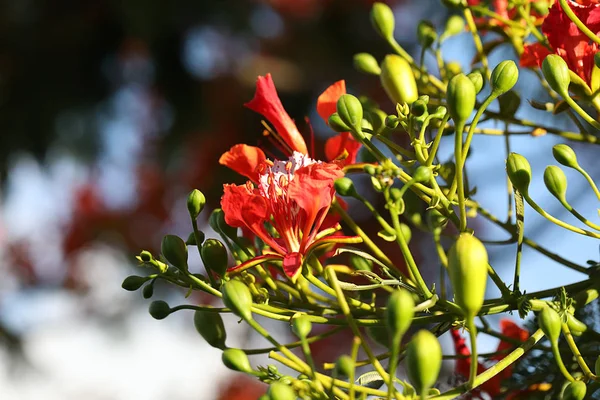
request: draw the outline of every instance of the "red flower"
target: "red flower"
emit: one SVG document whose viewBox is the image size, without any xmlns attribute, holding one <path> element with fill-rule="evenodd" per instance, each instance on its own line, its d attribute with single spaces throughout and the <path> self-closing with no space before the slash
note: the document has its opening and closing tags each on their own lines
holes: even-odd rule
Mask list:
<svg viewBox="0 0 600 400">
<path fill-rule="evenodd" d="M 481 398 L 480 393 L 484 392 L 493 397 L 499 395 L 502 389 L 501 384 L 503 380 L 509 377 L 512 371 L 512 366 L 510 366 L 480 386 L 471 393 L 471 398 Z M 508 319 L 502 319 L 500 322 L 501 331 L 503 335 L 522 342 L 528 339 L 529 333 Z M 464 339 L 458 329 L 452 329 L 451 333 L 455 348 L 456 355 L 470 356 L 470 351 Z M 456 360 L 455 368 L 456 372 L 467 379 L 470 373 L 471 358 L 460 358 Z M 496 352 L 503 352 L 489 359 L 498 361 L 504 358 L 507 354 L 506 352 L 515 347 L 515 344 L 504 341 L 500 341 Z M 478 375 L 486 370 L 485 366 L 478 362 Z"/>
<path fill-rule="evenodd" d="M 542 31 L 546 36 L 553 52 L 563 58 L 571 70 L 581 77 L 584 81 L 590 84 L 592 70 L 594 66 L 594 55 L 599 49 L 598 45 L 591 42 L 587 36 L 577 28 L 564 12 L 558 1 L 554 3 L 542 25 Z M 600 5 L 589 1 L 584 6 L 569 0 L 568 4 L 578 18 L 591 30 L 596 33 L 600 31 Z M 539 43 L 525 46 L 520 62 L 522 67 L 541 66 L 545 57 L 552 52 Z"/>
</svg>

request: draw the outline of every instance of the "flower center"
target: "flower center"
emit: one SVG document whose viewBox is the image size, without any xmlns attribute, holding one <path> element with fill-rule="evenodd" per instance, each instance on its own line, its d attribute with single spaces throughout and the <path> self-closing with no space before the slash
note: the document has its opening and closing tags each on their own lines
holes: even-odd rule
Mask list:
<svg viewBox="0 0 600 400">
<path fill-rule="evenodd" d="M 267 166 L 261 173 L 259 179 L 259 188 L 261 195 L 269 199 L 276 200 L 276 197 L 283 197 L 287 192 L 287 187 L 293 179 L 295 171 L 303 167 L 317 163 L 317 162 L 304 154 L 294 151 L 287 161 L 276 161 Z"/>
</svg>

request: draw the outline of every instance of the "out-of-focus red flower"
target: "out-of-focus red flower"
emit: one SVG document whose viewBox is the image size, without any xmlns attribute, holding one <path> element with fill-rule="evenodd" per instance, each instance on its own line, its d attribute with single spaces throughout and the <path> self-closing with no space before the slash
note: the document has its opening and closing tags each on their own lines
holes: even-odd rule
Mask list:
<svg viewBox="0 0 600 400">
<path fill-rule="evenodd" d="M 261 396 L 267 392 L 267 385 L 258 381 L 257 379 L 248 377 L 247 375 L 240 374 L 234 379 L 227 380 L 228 384 L 221 391 L 217 400 L 256 400 Z"/>
<path fill-rule="evenodd" d="M 564 59 L 571 70 L 581 77 L 584 81 L 590 84 L 592 71 L 594 64 L 594 55 L 599 49 L 598 45 L 590 41 L 588 37 L 569 19 L 558 2 L 555 1 L 542 25 L 542 31 L 547 37 L 552 50 L 547 49 L 540 43 L 526 45 L 520 60 L 521 66 L 528 67 L 536 66 L 540 67 L 545 57 L 551 53 L 555 53 Z M 568 4 L 578 18 L 592 31 L 596 33 L 600 32 L 600 6 L 597 2 L 583 1 L 579 4 L 571 0 L 568 0 Z"/>
<path fill-rule="evenodd" d="M 481 398 L 481 393 L 486 393 L 492 397 L 501 394 L 502 388 L 502 381 L 510 376 L 512 372 L 512 366 L 510 366 L 480 386 L 470 394 L 470 398 L 477 399 Z M 508 319 L 502 319 L 500 324 L 502 335 L 518 341 L 522 342 L 528 339 L 529 333 Z M 470 356 L 470 351 L 464 339 L 458 329 L 452 329 L 451 335 L 454 342 L 455 352 L 457 355 Z M 455 368 L 455 372 L 467 379 L 470 373 L 471 358 L 460 358 L 456 360 Z M 496 351 L 501 353 L 490 359 L 498 361 L 506 356 L 506 351 L 515 347 L 513 343 L 501 340 Z M 478 375 L 486 370 L 485 366 L 478 362 Z"/>
</svg>

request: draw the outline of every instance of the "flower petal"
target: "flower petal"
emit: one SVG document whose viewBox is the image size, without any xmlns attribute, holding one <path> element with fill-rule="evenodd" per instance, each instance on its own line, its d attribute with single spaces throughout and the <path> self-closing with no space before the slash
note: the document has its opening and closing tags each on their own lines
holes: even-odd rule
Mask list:
<svg viewBox="0 0 600 400">
<path fill-rule="evenodd" d="M 328 139 L 325 144 L 325 152 L 326 158 L 330 161 L 337 159 L 345 153 L 346 157 L 341 161 L 343 165 L 355 164 L 358 152 L 361 147 L 361 143 L 355 140 L 349 132 L 343 132 L 338 135 Z"/>
<path fill-rule="evenodd" d="M 340 80 L 329 86 L 319 97 L 317 101 L 317 111 L 320 116 L 327 122 L 329 118 L 336 110 L 336 104 L 339 98 L 344 94 L 346 94 L 346 88 L 344 80 Z"/>
<path fill-rule="evenodd" d="M 301 253 L 296 252 L 292 252 L 294 253 L 289 253 L 284 257 L 283 262 L 283 270 L 286 275 L 294 282 L 295 282 L 301 271 L 302 267 L 303 258 Z"/>
<path fill-rule="evenodd" d="M 219 163 L 250 179 L 254 182 L 258 182 L 258 166 L 266 161 L 266 157 L 264 153 L 260 148 L 243 144 L 239 144 L 234 146 L 220 157 Z"/>
</svg>

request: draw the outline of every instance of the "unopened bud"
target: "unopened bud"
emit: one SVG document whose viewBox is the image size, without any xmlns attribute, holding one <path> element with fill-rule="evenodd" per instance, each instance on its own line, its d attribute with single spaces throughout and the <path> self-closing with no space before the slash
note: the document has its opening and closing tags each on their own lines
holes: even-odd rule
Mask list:
<svg viewBox="0 0 600 400">
<path fill-rule="evenodd" d="M 542 330 L 551 343 L 556 344 L 559 339 L 561 331 L 562 321 L 560 317 L 556 311 L 552 308 L 546 305 L 539 313 L 537 317 L 538 325 Z"/>
<path fill-rule="evenodd" d="M 122 283 L 122 288 L 128 291 L 134 291 L 138 290 L 141 286 L 151 278 L 132 275 L 133 276 L 130 276 L 126 277 Z"/>
<path fill-rule="evenodd" d="M 519 154 L 515 153 L 510 153 L 506 162 L 506 168 L 507 174 L 513 186 L 524 195 L 528 195 L 528 190 L 531 179 L 531 168 L 529 163 L 526 158 Z"/>
<path fill-rule="evenodd" d="M 296 394 L 293 388 L 287 384 L 280 381 L 276 381 L 270 384 L 269 389 L 267 393 L 270 400 L 296 400 L 297 398 Z"/>
<path fill-rule="evenodd" d="M 405 59 L 397 55 L 387 55 L 381 64 L 381 71 L 380 78 L 382 85 L 390 99 L 394 102 L 398 104 L 406 103 L 410 104 L 418 99 L 418 91 L 414 75 L 410 65 Z"/>
<path fill-rule="evenodd" d="M 552 195 L 562 202 L 566 202 L 567 179 L 563 171 L 559 167 L 555 166 L 548 166 L 544 173 L 544 182 L 547 188 Z"/>
<path fill-rule="evenodd" d="M 222 361 L 225 366 L 231 370 L 251 374 L 253 370 L 250 364 L 248 357 L 244 351 L 240 349 L 233 348 L 229 348 L 224 350 L 222 354 Z"/>
<path fill-rule="evenodd" d="M 432 173 L 430 168 L 425 166 L 419 166 L 415 171 L 412 177 L 413 180 L 420 183 L 429 182 L 432 176 Z"/>
<path fill-rule="evenodd" d="M 475 87 L 470 79 L 463 74 L 458 74 L 451 79 L 448 85 L 446 97 L 450 114 L 456 123 L 464 123 L 470 116 L 474 109 L 476 98 L 476 92 Z"/>
<path fill-rule="evenodd" d="M 336 360 L 335 367 L 339 377 L 347 377 L 351 376 L 355 368 L 355 364 L 351 357 L 347 355 L 342 355 Z"/>
<path fill-rule="evenodd" d="M 559 144 L 554 146 L 552 151 L 553 155 L 557 162 L 565 166 L 576 169 L 580 166 L 577 161 L 577 157 L 575 153 L 572 148 L 565 144 Z"/>
<path fill-rule="evenodd" d="M 542 71 L 544 76 L 550 87 L 562 96 L 567 98 L 570 81 L 569 69 L 567 64 L 563 58 L 555 54 L 549 54 L 544 60 L 542 64 Z"/>
<path fill-rule="evenodd" d="M 208 270 L 213 271 L 220 277 L 224 276 L 228 265 L 228 258 L 227 251 L 222 242 L 216 239 L 209 239 L 204 242 L 201 248 L 200 254 L 205 267 Z"/>
<path fill-rule="evenodd" d="M 182 270 L 187 271 L 187 247 L 182 239 L 175 235 L 164 235 L 161 246 L 161 251 L 166 260 L 171 264 L 177 268 Z"/>
<path fill-rule="evenodd" d="M 353 197 L 358 196 L 353 182 L 349 177 L 343 177 L 338 179 L 334 182 L 334 186 L 337 193 L 342 196 L 349 196 Z"/>
<path fill-rule="evenodd" d="M 171 312 L 169 305 L 165 301 L 157 300 L 159 301 L 154 301 L 150 304 L 149 308 L 149 312 L 152 317 L 157 320 L 161 320 L 167 317 Z"/>
<path fill-rule="evenodd" d="M 359 53 L 355 54 L 353 59 L 355 68 L 359 71 L 367 74 L 376 75 L 380 74 L 381 70 L 377 61 L 370 53 Z"/>
<path fill-rule="evenodd" d="M 200 191 L 195 188 L 188 196 L 187 201 L 187 205 L 188 211 L 192 219 L 196 219 L 200 213 L 203 209 L 206 203 L 205 195 Z"/>
<path fill-rule="evenodd" d="M 492 92 L 497 95 L 500 95 L 507 92 L 515 86 L 519 76 L 519 71 L 514 61 L 510 60 L 505 60 L 498 64 L 494 69 L 491 75 L 490 83 L 491 83 Z"/>
<path fill-rule="evenodd" d="M 470 73 L 466 76 L 471 80 L 475 88 L 476 93 L 479 93 L 483 87 L 484 82 L 482 74 L 478 71 L 475 71 Z"/>
<path fill-rule="evenodd" d="M 442 363 L 442 350 L 438 340 L 429 330 L 419 330 L 412 338 L 407 347 L 406 354 L 406 363 L 409 380 L 416 390 L 417 394 L 428 393 L 428 390 L 436 383 Z"/>
<path fill-rule="evenodd" d="M 549 12 L 549 7 L 550 5 L 548 1 L 542 0 L 539 0 L 532 2 L 531 5 L 533 9 L 538 15 L 542 17 L 546 16 Z"/>
<path fill-rule="evenodd" d="M 563 392 L 562 400 L 581 400 L 585 399 L 587 388 L 586 384 L 582 381 L 575 381 L 567 384 Z"/>
<path fill-rule="evenodd" d="M 400 223 L 400 230 L 406 242 L 408 243 L 410 242 L 412 237 L 412 233 L 410 228 L 407 224 L 403 223 Z"/>
<path fill-rule="evenodd" d="M 448 18 L 446 23 L 444 31 L 442 36 L 445 38 L 456 35 L 462 33 L 465 29 L 465 21 L 461 16 L 457 15 L 453 15 Z"/>
<path fill-rule="evenodd" d="M 414 310 L 415 304 L 412 296 L 406 289 L 401 289 L 394 291 L 388 300 L 386 312 L 386 324 L 392 337 L 395 337 L 404 335 L 410 326 L 414 315 Z"/>
<path fill-rule="evenodd" d="M 341 119 L 337 112 L 335 112 L 329 117 L 328 122 L 329 127 L 335 131 L 336 132 L 348 132 L 352 129 L 346 125 Z"/>
<path fill-rule="evenodd" d="M 194 325 L 197 331 L 206 341 L 210 346 L 221 349 L 225 349 L 225 342 L 227 337 L 226 332 L 221 315 L 216 312 L 210 312 L 202 310 L 196 310 L 194 316 Z"/>
<path fill-rule="evenodd" d="M 387 40 L 392 40 L 394 32 L 395 24 L 395 18 L 392 10 L 387 4 L 379 2 L 373 3 L 370 16 L 372 25 L 377 33 L 382 37 Z"/>
<path fill-rule="evenodd" d="M 153 296 L 154 292 L 154 281 L 152 281 L 152 282 L 145 286 L 144 287 L 142 290 L 142 295 L 144 299 L 149 299 Z"/>
<path fill-rule="evenodd" d="M 420 45 L 425 48 L 429 48 L 433 44 L 437 38 L 437 33 L 434 26 L 430 21 L 422 21 L 418 24 L 417 31 L 417 37 Z"/>
<path fill-rule="evenodd" d="M 245 320 L 253 320 L 251 309 L 253 301 L 249 288 L 242 282 L 238 280 L 230 280 L 223 285 L 221 289 L 223 296 L 223 302 L 227 308 L 231 309 L 232 312 Z"/>
<path fill-rule="evenodd" d="M 338 99 L 337 104 L 337 113 L 342 121 L 345 125 L 353 128 L 357 132 L 361 132 L 361 127 L 363 116 L 363 110 L 362 105 L 359 100 L 355 96 L 348 94 L 344 94 Z"/>
<path fill-rule="evenodd" d="M 312 325 L 310 321 L 306 316 L 302 315 L 297 316 L 292 318 L 292 330 L 296 336 L 302 339 L 308 337 L 312 329 Z"/>
</svg>

